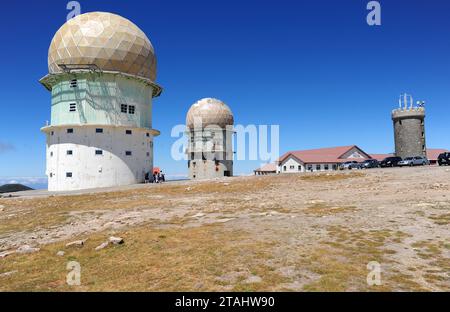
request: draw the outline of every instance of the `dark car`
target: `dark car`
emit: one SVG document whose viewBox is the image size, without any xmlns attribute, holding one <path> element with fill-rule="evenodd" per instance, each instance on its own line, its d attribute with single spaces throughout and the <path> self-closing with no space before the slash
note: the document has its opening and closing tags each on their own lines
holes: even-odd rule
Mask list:
<svg viewBox="0 0 450 312">
<path fill-rule="evenodd" d="M 340 170 L 348 169 L 350 170 L 358 167 L 358 162 L 354 161 L 347 161 L 343 163 L 340 166 Z"/>
<path fill-rule="evenodd" d="M 441 166 L 446 165 L 450 165 L 450 152 L 443 152 L 445 153 L 441 153 L 438 157 L 438 164 Z"/>
<path fill-rule="evenodd" d="M 374 159 L 369 159 L 359 164 L 359 168 L 362 169 L 377 168 L 379 167 L 379 163 L 378 160 Z"/>
<path fill-rule="evenodd" d="M 399 162 L 403 160 L 402 159 L 401 157 L 396 157 L 392 156 L 394 157 L 388 157 L 383 160 L 379 163 L 380 167 L 397 167 Z"/>
</svg>

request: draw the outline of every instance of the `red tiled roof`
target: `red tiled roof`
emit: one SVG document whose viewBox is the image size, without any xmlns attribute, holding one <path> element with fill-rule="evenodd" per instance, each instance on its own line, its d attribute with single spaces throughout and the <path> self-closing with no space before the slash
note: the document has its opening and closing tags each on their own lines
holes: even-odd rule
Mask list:
<svg viewBox="0 0 450 312">
<path fill-rule="evenodd" d="M 377 161 L 381 161 L 388 157 L 392 157 L 395 155 L 393 154 L 370 154 L 370 156 L 374 159 L 379 160 Z"/>
<path fill-rule="evenodd" d="M 276 172 L 277 168 L 276 164 L 273 163 L 269 163 L 265 165 L 260 168 L 259 168 L 254 171 L 263 172 Z"/>
<path fill-rule="evenodd" d="M 444 149 L 427 149 L 427 156 L 428 160 L 435 161 L 437 161 L 439 154 L 446 152 L 448 152 L 448 150 Z"/>
<path fill-rule="evenodd" d="M 363 151 L 356 145 L 352 145 L 350 146 L 345 146 L 329 148 L 324 148 L 298 151 L 294 151 L 288 152 L 281 156 L 278 161 L 280 162 L 284 161 L 287 157 L 292 156 L 300 160 L 304 163 L 341 163 L 346 161 L 350 161 L 354 160 L 359 162 L 365 159 L 370 159 L 370 156 Z M 343 154 L 351 150 L 353 148 L 357 148 L 362 154 L 367 156 L 367 158 L 341 158 Z"/>
</svg>

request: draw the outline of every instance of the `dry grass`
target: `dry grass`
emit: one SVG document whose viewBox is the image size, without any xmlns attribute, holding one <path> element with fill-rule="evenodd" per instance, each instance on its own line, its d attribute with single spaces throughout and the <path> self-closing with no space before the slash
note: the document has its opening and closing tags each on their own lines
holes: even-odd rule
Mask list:
<svg viewBox="0 0 450 312">
<path fill-rule="evenodd" d="M 403 273 L 387 270 L 392 262 L 387 255 L 394 253 L 394 251 L 385 248 L 385 244 L 395 239 L 401 238 L 405 236 L 403 233 L 386 230 L 356 231 L 342 227 L 332 227 L 329 228 L 330 240 L 321 242 L 322 247 L 314 250 L 310 258 L 306 261 L 310 266 L 310 270 L 321 275 L 318 280 L 305 286 L 305 290 L 314 291 L 341 291 L 352 290 L 379 291 L 403 290 L 414 291 L 424 290 L 420 285 L 413 281 L 413 277 Z M 368 286 L 366 280 L 368 272 L 367 265 L 370 261 L 375 261 L 381 264 L 382 273 L 381 277 L 382 285 L 378 286 Z"/>
<path fill-rule="evenodd" d="M 339 213 L 343 213 L 354 212 L 358 209 L 354 206 L 331 206 L 327 204 L 323 203 L 316 203 L 312 205 L 311 205 L 302 211 L 307 214 L 311 214 L 317 216 L 324 216 L 331 215 Z"/>
<path fill-rule="evenodd" d="M 435 224 L 440 225 L 450 225 L 450 213 L 444 213 L 446 214 L 442 214 L 438 215 L 436 214 L 429 216 L 429 219 L 433 220 Z"/>
<path fill-rule="evenodd" d="M 115 234 L 125 238 L 125 245 L 111 246 L 98 252 L 93 249 L 108 237 L 107 233 L 101 233 L 91 236 L 84 247 L 78 249 L 65 248 L 65 242 L 45 246 L 39 253 L 28 255 L 14 255 L 2 260 L 1 272 L 17 271 L 19 272 L 8 277 L 1 277 L 0 290 L 27 291 L 31 290 L 56 291 L 94 291 L 98 290 L 107 291 L 159 291 L 246 290 L 250 291 L 267 290 L 284 280 L 261 261 L 270 257 L 270 244 L 250 239 L 246 232 L 229 231 L 222 226 L 206 226 L 184 229 L 158 229 L 146 226 Z M 78 261 L 82 268 L 82 287 L 67 287 L 65 280 L 67 272 L 66 267 L 68 261 Z M 243 279 L 226 283 L 218 277 L 235 272 L 239 270 L 262 277 L 262 283 L 244 284 Z M 67 254 L 63 257 L 55 256 L 58 250 L 65 250 Z"/>
</svg>

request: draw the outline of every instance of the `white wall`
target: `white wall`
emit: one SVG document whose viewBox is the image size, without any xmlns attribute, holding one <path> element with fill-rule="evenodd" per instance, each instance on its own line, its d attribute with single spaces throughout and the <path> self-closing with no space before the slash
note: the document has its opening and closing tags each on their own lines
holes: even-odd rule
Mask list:
<svg viewBox="0 0 450 312">
<path fill-rule="evenodd" d="M 282 163 L 280 168 L 282 173 L 293 173 L 304 172 L 305 170 L 304 165 L 300 162 L 297 161 L 294 157 L 290 156 Z M 299 167 L 300 165 L 300 169 L 299 171 Z"/>
<path fill-rule="evenodd" d="M 44 131 L 47 135 L 47 166 L 48 186 L 50 191 L 62 191 L 126 185 L 143 182 L 145 173 L 153 170 L 153 136 L 150 129 L 99 125 L 47 127 Z M 104 155 L 96 155 L 95 150 L 102 150 Z M 96 128 L 102 128 L 104 133 L 96 133 Z M 71 134 L 66 132 L 69 127 L 75 131 Z M 132 151 L 132 156 L 126 156 L 126 151 Z M 73 155 L 67 155 L 67 150 L 72 150 Z M 68 172 L 72 172 L 72 177 L 65 177 Z M 132 130 L 132 135 L 126 134 L 126 130 Z"/>
</svg>

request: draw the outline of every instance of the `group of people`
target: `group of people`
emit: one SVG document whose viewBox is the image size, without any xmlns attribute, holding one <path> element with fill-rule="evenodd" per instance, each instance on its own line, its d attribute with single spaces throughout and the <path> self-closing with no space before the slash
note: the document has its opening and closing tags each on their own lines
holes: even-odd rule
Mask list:
<svg viewBox="0 0 450 312">
<path fill-rule="evenodd" d="M 153 172 L 153 175 L 152 172 L 147 172 L 145 175 L 145 183 L 160 183 L 165 182 L 165 176 L 163 172 L 161 171 L 157 172 Z"/>
</svg>

